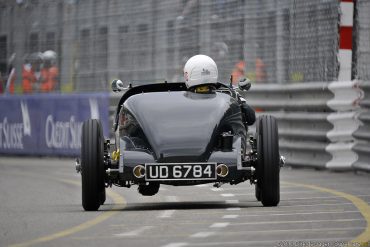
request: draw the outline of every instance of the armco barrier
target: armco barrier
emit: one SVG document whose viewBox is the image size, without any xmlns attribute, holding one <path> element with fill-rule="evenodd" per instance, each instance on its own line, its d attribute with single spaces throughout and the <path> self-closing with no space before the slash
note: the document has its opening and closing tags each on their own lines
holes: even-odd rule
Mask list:
<svg viewBox="0 0 370 247">
<path fill-rule="evenodd" d="M 284 85 L 252 85 L 250 92 L 244 93 L 248 103 L 258 111 L 258 114 L 271 114 L 277 118 L 279 127 L 280 145 L 280 153 L 286 157 L 286 164 L 292 166 L 306 166 L 324 169 L 327 162 L 331 159 L 331 155 L 326 152 L 326 148 L 329 143 L 326 133 L 333 127 L 328 121 L 327 117 L 332 111 L 327 105 L 327 101 L 333 98 L 333 94 L 328 88 L 328 83 L 320 82 L 312 83 Z"/>
<path fill-rule="evenodd" d="M 249 92 L 245 92 L 244 96 L 249 100 L 251 105 L 259 109 L 266 111 L 275 111 L 298 112 L 326 112 L 331 111 L 326 102 L 334 96 L 328 89 L 328 84 L 323 82 L 314 82 L 316 83 L 292 84 L 288 85 L 268 84 L 254 84 Z"/>
<path fill-rule="evenodd" d="M 360 124 L 358 117 L 360 109 L 359 102 L 363 96 L 363 92 L 359 87 L 360 82 L 355 80 L 356 81 L 347 81 L 333 82 L 329 84 L 329 88 L 334 94 L 334 98 L 328 101 L 328 106 L 335 111 L 328 116 L 328 121 L 333 124 L 333 129 L 328 132 L 327 135 L 331 142 L 326 149 L 332 156 L 332 159 L 327 163 L 326 168 L 334 170 L 348 170 L 352 169 L 354 164 L 358 159 L 358 154 L 353 149 L 356 144 L 356 141 L 353 135 L 355 131 L 359 128 Z"/>
<path fill-rule="evenodd" d="M 358 155 L 358 160 L 352 166 L 357 170 L 362 170 L 370 172 L 370 82 L 361 82 L 359 85 L 360 89 L 362 90 L 364 94 L 362 99 L 359 103 L 361 109 L 358 118 L 360 122 L 360 127 L 355 131 L 353 135 L 357 142 L 353 149 Z"/>
<path fill-rule="evenodd" d="M 63 156 L 77 156 L 80 152 L 81 129 L 83 121 L 90 118 L 97 118 L 101 119 L 105 137 L 109 134 L 108 120 L 109 94 L 105 93 L 97 94 L 74 94 L 70 95 L 52 94 L 41 94 L 17 96 L 0 96 L 0 154 Z"/>
</svg>

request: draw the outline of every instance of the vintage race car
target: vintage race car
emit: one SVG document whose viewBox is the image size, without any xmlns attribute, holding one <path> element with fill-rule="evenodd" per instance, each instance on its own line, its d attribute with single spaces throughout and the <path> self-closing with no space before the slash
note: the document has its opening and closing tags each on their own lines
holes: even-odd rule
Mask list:
<svg viewBox="0 0 370 247">
<path fill-rule="evenodd" d="M 280 200 L 279 173 L 283 160 L 279 153 L 277 122 L 274 117 L 266 115 L 260 116 L 256 122 L 256 133 L 251 136 L 248 132 L 248 127 L 243 116 L 242 105 L 244 99 L 240 96 L 239 91 L 247 91 L 250 87 L 250 83 L 241 82 L 237 88 L 219 82 L 211 93 L 198 93 L 187 90 L 185 83 L 157 83 L 123 88 L 122 81 L 116 80 L 111 83 L 113 91 L 124 92 L 117 107 L 114 126 L 115 142 L 111 144 L 109 139 L 104 138 L 100 122 L 95 119 L 86 120 L 82 127 L 81 153 L 80 162 L 76 162 L 76 168 L 82 174 L 82 206 L 86 211 L 97 210 L 105 201 L 105 188 L 114 185 L 127 188 L 137 184 L 139 193 L 145 196 L 151 196 L 157 193 L 161 184 L 179 186 L 184 186 L 211 183 L 218 187 L 225 183 L 236 184 L 249 180 L 255 187 L 256 198 L 265 206 L 277 206 Z"/>
</svg>

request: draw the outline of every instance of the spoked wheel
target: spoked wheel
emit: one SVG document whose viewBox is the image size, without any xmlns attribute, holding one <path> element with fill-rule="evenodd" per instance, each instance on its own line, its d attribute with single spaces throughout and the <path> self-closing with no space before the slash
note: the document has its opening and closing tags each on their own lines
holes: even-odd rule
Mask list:
<svg viewBox="0 0 370 247">
<path fill-rule="evenodd" d="M 104 179 L 105 175 L 105 170 L 103 160 L 104 150 L 104 140 L 101 125 L 99 120 L 93 119 L 85 121 L 82 127 L 81 154 L 82 196 L 82 206 L 87 211 L 96 211 L 105 201 L 105 183 Z"/>
<path fill-rule="evenodd" d="M 280 158 L 279 153 L 278 132 L 277 123 L 275 118 L 271 116 L 264 116 L 259 117 L 257 124 L 257 144 L 258 162 L 256 172 L 257 170 L 256 198 L 262 202 L 263 206 L 277 206 L 280 200 L 280 177 L 279 179 L 280 166 L 279 162 Z"/>
</svg>

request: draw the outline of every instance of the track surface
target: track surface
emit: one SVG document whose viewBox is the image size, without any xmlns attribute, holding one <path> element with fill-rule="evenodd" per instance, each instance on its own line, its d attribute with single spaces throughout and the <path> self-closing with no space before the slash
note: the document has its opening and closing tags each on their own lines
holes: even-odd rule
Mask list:
<svg viewBox="0 0 370 247">
<path fill-rule="evenodd" d="M 282 169 L 281 203 L 278 207 L 264 208 L 254 198 L 254 187 L 246 183 L 233 186 L 225 185 L 218 189 L 211 186 L 180 187 L 162 186 L 159 193 L 152 197 L 144 197 L 138 194 L 135 187 L 129 188 L 111 188 L 105 205 L 101 207 L 99 212 L 84 212 L 81 206 L 81 198 L 80 175 L 75 173 L 72 159 L 30 158 L 2 158 L 0 161 L 0 246 L 19 244 L 24 246 L 152 246 L 180 247 L 185 246 L 357 246 L 344 244 L 362 234 L 362 240 L 370 241 L 370 234 L 365 233 L 368 227 L 370 192 L 370 174 L 337 173 L 307 169 Z M 352 201 L 345 198 L 340 194 L 332 194 L 337 191 L 343 192 L 361 202 L 366 202 L 362 208 Z M 312 184 L 320 187 L 311 188 L 299 184 Z M 332 190 L 323 192 L 322 188 L 327 188 Z M 363 246 L 370 246 L 369 241 Z"/>
</svg>

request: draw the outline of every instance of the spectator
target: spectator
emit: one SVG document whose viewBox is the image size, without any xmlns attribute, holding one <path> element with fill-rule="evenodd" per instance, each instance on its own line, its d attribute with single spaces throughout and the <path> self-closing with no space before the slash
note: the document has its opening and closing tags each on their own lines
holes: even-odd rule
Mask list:
<svg viewBox="0 0 370 247">
<path fill-rule="evenodd" d="M 266 82 L 267 76 L 266 72 L 265 65 L 261 58 L 257 58 L 255 64 L 256 78 L 256 82 Z"/>
<path fill-rule="evenodd" d="M 59 72 L 59 71 L 56 65 L 56 61 L 57 55 L 54 51 L 48 50 L 43 53 L 43 61 L 44 61 L 42 70 L 41 71 L 41 92 L 49 92 L 54 91 L 58 80 Z"/>
<path fill-rule="evenodd" d="M 25 62 L 22 69 L 22 83 L 23 93 L 30 93 L 37 92 L 40 86 L 41 69 L 42 61 L 43 63 L 42 53 L 34 53 L 29 56 L 30 57 L 25 59 Z"/>
<path fill-rule="evenodd" d="M 246 64 L 245 61 L 241 60 L 242 61 L 237 62 L 235 66 L 233 71 L 232 72 L 232 83 L 233 85 L 237 85 L 240 79 L 244 78 L 245 76 L 245 68 Z"/>
</svg>

